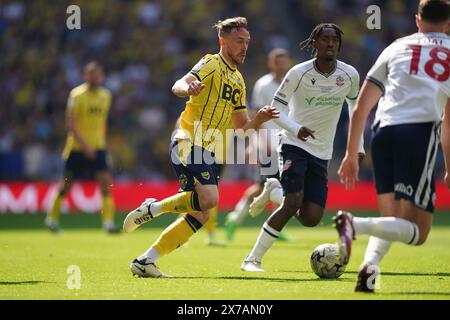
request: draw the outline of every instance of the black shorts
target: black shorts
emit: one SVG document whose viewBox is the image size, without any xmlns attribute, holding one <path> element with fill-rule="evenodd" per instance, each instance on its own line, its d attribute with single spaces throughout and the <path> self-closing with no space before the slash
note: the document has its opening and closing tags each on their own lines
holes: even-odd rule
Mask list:
<svg viewBox="0 0 450 320">
<path fill-rule="evenodd" d="M 180 187 L 180 191 L 193 191 L 196 182 L 197 182 L 203 185 L 217 185 L 224 165 L 215 163 L 214 154 L 198 146 L 193 146 L 185 164 L 181 162 L 178 156 L 178 139 L 171 142 L 169 149 L 169 153 L 172 166 L 177 176 Z M 198 155 L 204 155 L 202 156 L 197 156 Z"/>
<path fill-rule="evenodd" d="M 69 179 L 78 180 L 92 180 L 96 178 L 96 174 L 101 171 L 106 171 L 110 169 L 107 163 L 107 154 L 106 150 L 97 150 L 95 159 L 91 160 L 86 158 L 84 152 L 74 151 L 70 153 L 68 158 L 65 162 L 65 169 L 64 176 Z"/>
<path fill-rule="evenodd" d="M 291 145 L 283 144 L 279 155 L 280 159 L 280 169 L 281 174 L 280 181 L 285 195 L 291 193 L 304 192 L 304 202 L 313 202 L 324 208 L 326 204 L 328 188 L 328 160 L 323 160 L 316 157 L 301 148 Z"/>
<path fill-rule="evenodd" d="M 418 123 L 416 124 L 406 124 L 389 126 L 381 128 L 377 126 L 373 129 L 373 135 L 371 148 L 373 161 L 374 175 L 377 194 L 395 193 L 395 199 L 405 199 L 410 201 L 416 206 L 432 213 L 434 210 L 435 194 L 434 168 L 439 140 L 439 125 L 434 123 Z"/>
</svg>

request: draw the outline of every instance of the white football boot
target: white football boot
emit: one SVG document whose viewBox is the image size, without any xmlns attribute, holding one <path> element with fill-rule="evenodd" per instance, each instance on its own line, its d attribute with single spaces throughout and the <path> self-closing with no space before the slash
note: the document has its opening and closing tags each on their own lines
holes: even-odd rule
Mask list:
<svg viewBox="0 0 450 320">
<path fill-rule="evenodd" d="M 260 261 L 252 260 L 244 260 L 241 266 L 241 270 L 243 271 L 250 272 L 263 272 L 266 271 L 262 268 L 261 263 Z"/>
<path fill-rule="evenodd" d="M 127 233 L 133 232 L 136 229 L 143 224 L 155 218 L 155 217 L 151 212 L 150 207 L 152 203 L 158 201 L 153 198 L 148 198 L 137 208 L 129 213 L 126 217 L 123 223 L 123 231 Z"/>
<path fill-rule="evenodd" d="M 132 274 L 139 277 L 143 277 L 148 278 L 148 277 L 157 278 L 173 278 L 172 276 L 168 275 L 162 273 L 159 269 L 154 263 L 150 263 L 146 264 L 142 261 L 136 259 L 131 263 L 130 267 Z"/>
<path fill-rule="evenodd" d="M 270 194 L 273 189 L 278 188 L 283 188 L 277 178 L 268 178 L 264 184 L 264 186 L 263 190 L 260 195 L 254 198 L 252 203 L 250 204 L 249 211 L 250 216 L 255 217 L 257 216 L 263 211 L 270 200 Z"/>
</svg>

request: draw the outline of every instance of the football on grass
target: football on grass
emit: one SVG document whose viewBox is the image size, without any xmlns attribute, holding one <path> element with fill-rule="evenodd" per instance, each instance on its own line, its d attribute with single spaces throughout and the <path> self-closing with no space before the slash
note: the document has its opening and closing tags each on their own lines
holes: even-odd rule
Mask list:
<svg viewBox="0 0 450 320">
<path fill-rule="evenodd" d="M 322 244 L 316 247 L 312 253 L 310 260 L 311 267 L 315 274 L 322 278 L 337 278 L 342 275 L 345 269 L 345 265 L 339 264 L 339 255 L 338 248 L 336 244 Z"/>
</svg>

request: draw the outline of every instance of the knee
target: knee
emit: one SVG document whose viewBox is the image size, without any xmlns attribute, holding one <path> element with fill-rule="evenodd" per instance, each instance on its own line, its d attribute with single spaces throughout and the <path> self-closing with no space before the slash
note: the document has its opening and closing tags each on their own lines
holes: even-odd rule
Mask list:
<svg viewBox="0 0 450 320">
<path fill-rule="evenodd" d="M 201 196 L 199 196 L 200 207 L 202 210 L 203 211 L 209 210 L 217 206 L 218 204 L 219 198 L 218 194 L 215 194 L 211 193 Z M 209 217 L 209 212 L 208 215 Z"/>
<path fill-rule="evenodd" d="M 197 220 L 203 225 L 208 221 L 210 215 L 208 210 L 206 210 L 201 212 L 195 213 L 190 213 L 190 215 L 194 217 Z"/>
<path fill-rule="evenodd" d="M 427 238 L 427 235 L 422 236 L 421 234 L 419 237 L 419 238 L 418 242 L 414 245 L 418 246 L 422 245 L 426 242 Z"/>
<path fill-rule="evenodd" d="M 418 240 L 416 244 L 414 245 L 419 246 L 425 243 L 428 237 L 430 229 L 428 226 L 418 225 L 419 233 L 418 231 L 419 235 Z"/>
<path fill-rule="evenodd" d="M 308 227 L 314 227 L 319 224 L 320 220 L 321 222 L 321 217 L 311 217 L 305 216 L 301 214 L 299 216 L 298 214 L 298 219 L 303 226 Z"/>
<path fill-rule="evenodd" d="M 287 212 L 292 216 L 296 215 L 297 211 L 298 212 L 302 205 L 302 197 L 298 197 L 297 196 L 293 197 L 286 197 L 283 202 L 282 207 L 284 209 L 283 211 Z"/>
</svg>

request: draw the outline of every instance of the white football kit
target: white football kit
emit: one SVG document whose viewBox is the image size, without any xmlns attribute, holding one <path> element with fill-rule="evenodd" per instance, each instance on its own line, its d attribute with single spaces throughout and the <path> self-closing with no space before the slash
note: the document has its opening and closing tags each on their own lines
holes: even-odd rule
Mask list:
<svg viewBox="0 0 450 320">
<path fill-rule="evenodd" d="M 397 40 L 385 49 L 367 75 L 367 80 L 379 86 L 384 93 L 379 102 L 373 127 L 372 154 L 376 189 L 378 194 L 395 192 L 395 199 L 403 199 L 410 200 L 418 207 L 430 212 L 434 211 L 435 198 L 434 167 L 436 159 L 440 134 L 440 124 L 444 108 L 450 93 L 450 38 L 444 33 L 416 33 Z"/>
<path fill-rule="evenodd" d="M 345 99 L 349 107 L 349 116 L 354 106 L 359 90 L 359 74 L 354 67 L 338 60 L 334 70 L 328 74 L 321 73 L 316 66 L 315 58 L 292 67 L 283 80 L 274 97 L 273 104 L 280 112 L 280 118 L 272 120 L 285 129 L 281 133 L 280 144 L 287 144 L 296 146 L 306 151 L 319 159 L 328 160 L 332 158 L 333 144 L 337 125 Z M 298 132 L 303 125 L 315 131 L 315 139 L 310 138 L 306 141 L 300 140 L 297 136 Z M 363 142 L 361 137 L 360 152 L 364 153 Z"/>
<path fill-rule="evenodd" d="M 277 157 L 277 150 L 279 143 L 279 137 L 278 133 L 283 129 L 273 121 L 269 121 L 262 124 L 259 131 L 259 135 L 252 140 L 254 146 L 254 150 L 259 150 L 260 154 L 260 158 L 262 156 L 261 152 L 265 153 L 266 148 L 271 150 L 270 164 L 266 162 L 270 159 L 259 159 L 266 163 L 262 163 L 263 167 L 267 167 L 269 165 L 278 163 Z M 254 86 L 252 94 L 252 102 L 254 107 L 259 109 L 267 105 L 271 105 L 274 95 L 280 84 L 274 78 L 273 74 L 270 73 L 263 76 L 257 80 Z M 270 174 L 267 172 L 262 172 L 263 175 L 271 175 L 276 174 L 278 170 L 278 165 L 275 165 L 274 170 L 270 170 Z M 268 130 L 262 133 L 261 129 Z"/>
<path fill-rule="evenodd" d="M 379 102 L 374 123 L 383 127 L 389 125 L 430 122 L 440 122 L 447 99 L 450 94 L 450 70 L 449 66 L 450 60 L 450 37 L 442 33 L 416 33 L 397 40 L 385 49 L 367 75 L 367 79 L 375 83 L 384 91 L 384 95 Z"/>
</svg>

